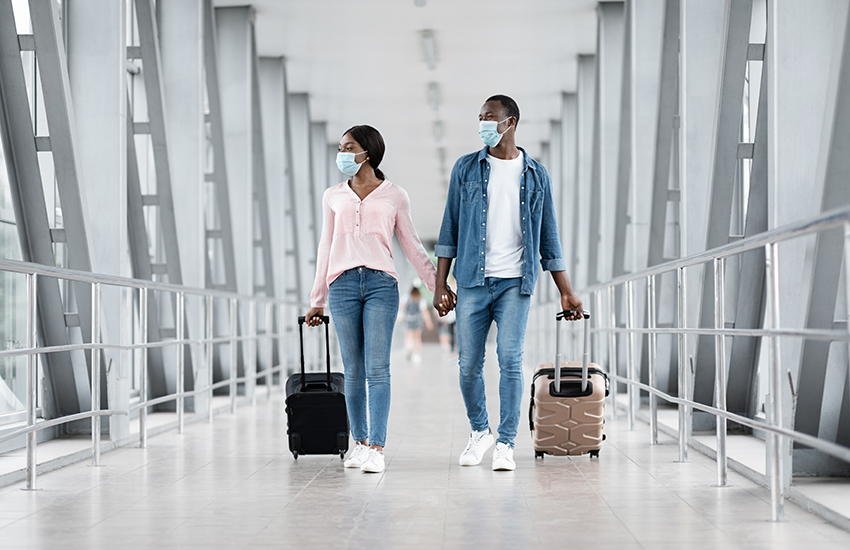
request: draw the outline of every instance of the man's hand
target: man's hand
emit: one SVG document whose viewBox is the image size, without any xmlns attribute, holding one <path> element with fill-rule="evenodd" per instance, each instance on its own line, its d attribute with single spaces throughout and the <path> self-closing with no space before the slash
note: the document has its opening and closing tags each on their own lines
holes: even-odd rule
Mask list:
<svg viewBox="0 0 850 550">
<path fill-rule="evenodd" d="M 583 318 L 583 304 L 576 294 L 570 292 L 561 295 L 561 307 L 562 311 L 576 310 L 571 315 L 564 318 L 568 320 L 579 320 Z"/>
<path fill-rule="evenodd" d="M 456 305 L 457 299 L 456 295 L 449 286 L 440 286 L 436 287 L 433 301 L 433 305 L 438 312 L 440 317 L 446 316 Z"/>
</svg>

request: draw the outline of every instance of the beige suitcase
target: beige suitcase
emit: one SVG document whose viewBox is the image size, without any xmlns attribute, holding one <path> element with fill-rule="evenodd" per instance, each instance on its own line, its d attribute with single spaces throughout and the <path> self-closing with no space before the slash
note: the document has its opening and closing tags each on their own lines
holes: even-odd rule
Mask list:
<svg viewBox="0 0 850 550">
<path fill-rule="evenodd" d="M 557 376 L 552 363 L 541 364 L 535 369 L 531 389 L 531 400 L 529 417 L 536 457 L 542 458 L 545 454 L 556 455 L 578 455 L 589 453 L 591 457 L 598 457 L 602 443 L 605 438 L 603 433 L 605 400 L 608 394 L 608 376 L 597 364 L 589 362 L 589 314 L 584 312 L 585 325 L 583 361 L 562 362 L 560 350 L 560 323 L 569 312 L 561 312 L 555 317 L 558 328 L 556 332 L 556 362 L 559 366 Z"/>
</svg>

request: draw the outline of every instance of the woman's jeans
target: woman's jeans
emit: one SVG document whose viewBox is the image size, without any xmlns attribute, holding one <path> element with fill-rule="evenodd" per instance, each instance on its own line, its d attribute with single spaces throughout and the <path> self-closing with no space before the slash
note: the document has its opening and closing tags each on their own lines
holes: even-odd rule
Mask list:
<svg viewBox="0 0 850 550">
<path fill-rule="evenodd" d="M 468 288 L 458 287 L 456 314 L 460 377 L 460 387 L 472 430 L 485 431 L 489 429 L 483 372 L 487 336 L 493 320 L 497 326 L 497 352 L 500 371 L 499 393 L 500 397 L 500 422 L 498 430 L 498 441 L 513 447 L 519 424 L 521 401 L 524 390 L 523 385 L 522 360 L 525 333 L 531 297 L 520 293 L 522 278 L 505 279 L 488 277 L 483 286 Z"/>
<path fill-rule="evenodd" d="M 385 272 L 359 267 L 344 271 L 329 287 L 329 307 L 338 337 L 345 373 L 345 397 L 352 435 L 355 441 L 368 440 L 369 444 L 383 446 L 385 442 L 390 402 L 390 356 L 393 332 L 399 308 L 398 284 L 395 278 Z M 368 389 L 368 422 L 367 417 L 367 385 Z"/>
</svg>

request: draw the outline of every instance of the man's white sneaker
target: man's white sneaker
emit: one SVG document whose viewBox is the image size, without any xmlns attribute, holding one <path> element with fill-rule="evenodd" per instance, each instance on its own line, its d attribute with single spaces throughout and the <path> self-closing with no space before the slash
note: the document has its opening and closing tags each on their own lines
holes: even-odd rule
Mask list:
<svg viewBox="0 0 850 550">
<path fill-rule="evenodd" d="M 503 470 L 512 471 L 516 469 L 516 465 L 513 459 L 513 448 L 501 442 L 496 444 L 493 456 L 492 469 L 495 471 Z"/>
<path fill-rule="evenodd" d="M 371 473 L 382 473 L 385 469 L 385 461 L 383 452 L 373 448 L 369 448 L 368 454 L 366 459 L 361 466 L 361 471 Z"/>
<path fill-rule="evenodd" d="M 343 464 L 345 468 L 360 468 L 365 461 L 368 455 L 369 448 L 368 446 L 357 443 Z"/>
<path fill-rule="evenodd" d="M 459 459 L 460 466 L 472 466 L 480 464 L 484 455 L 494 443 L 494 437 L 488 429 L 487 431 L 473 431 L 470 436 L 469 441 L 465 449 Z"/>
</svg>

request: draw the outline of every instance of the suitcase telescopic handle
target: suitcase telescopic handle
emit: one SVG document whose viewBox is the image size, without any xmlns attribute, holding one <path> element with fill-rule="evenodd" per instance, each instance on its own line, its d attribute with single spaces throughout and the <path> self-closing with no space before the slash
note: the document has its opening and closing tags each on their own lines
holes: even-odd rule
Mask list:
<svg viewBox="0 0 850 550">
<path fill-rule="evenodd" d="M 306 385 L 305 359 L 304 350 L 303 326 L 306 322 L 306 316 L 299 316 L 298 319 L 300 343 L 300 358 L 301 380 L 302 391 Z M 328 316 L 319 316 L 323 322 L 325 329 L 326 350 L 327 382 L 328 390 L 332 390 L 331 383 L 330 341 L 329 338 L 329 322 L 330 320 Z"/>
<path fill-rule="evenodd" d="M 556 354 L 554 368 L 554 376 L 555 391 L 560 392 L 561 373 L 560 330 L 561 326 L 560 321 L 564 320 L 579 312 L 576 310 L 567 310 L 559 312 L 556 316 Z M 583 393 L 587 388 L 588 378 L 589 350 L 589 325 L 590 313 L 583 310 L 582 315 L 585 321 L 584 334 L 584 349 L 582 359 L 582 372 L 581 389 Z"/>
</svg>

